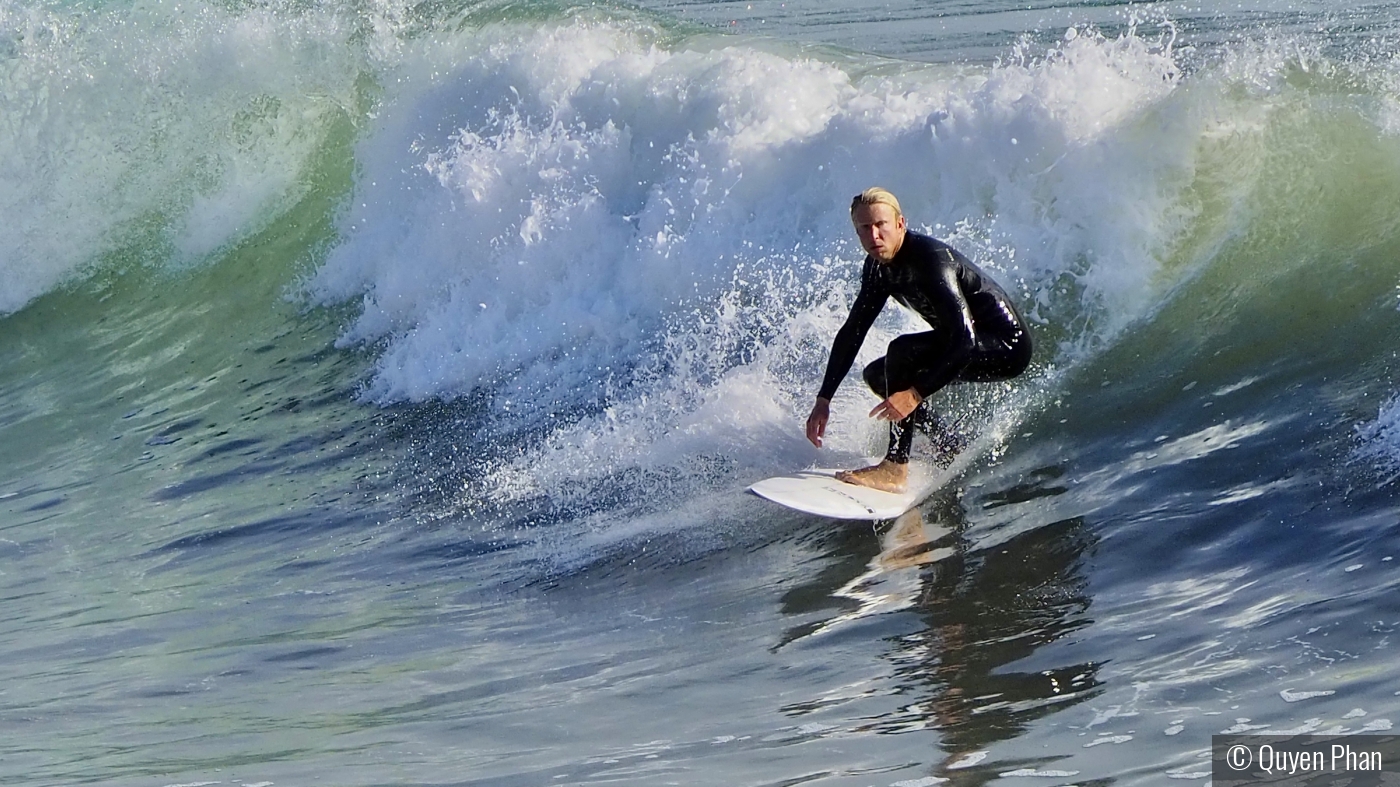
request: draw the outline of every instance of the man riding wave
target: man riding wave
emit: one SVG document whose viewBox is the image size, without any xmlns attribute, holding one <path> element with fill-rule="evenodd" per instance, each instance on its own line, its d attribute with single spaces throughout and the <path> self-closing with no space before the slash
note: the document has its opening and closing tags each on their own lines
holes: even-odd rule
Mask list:
<svg viewBox="0 0 1400 787">
<path fill-rule="evenodd" d="M 864 367 L 865 383 L 883 400 L 869 414 L 890 422 L 889 446 L 884 459 L 877 465 L 836 474 L 841 481 L 893 492 L 902 491 L 907 483 L 909 454 L 915 430 L 937 423 L 925 400 L 953 381 L 1000 381 L 1018 376 L 1029 366 L 1033 347 L 1027 326 L 1002 288 L 980 268 L 941 240 L 908 230 L 898 200 L 889 191 L 874 186 L 853 198 L 850 216 L 865 252 L 860 289 L 844 324 L 835 337 L 820 390 L 806 424 L 807 439 L 821 448 L 833 395 L 852 366 L 869 329 L 891 297 L 921 316 L 933 330 L 900 336 L 892 340 L 885 355 Z"/>
</svg>

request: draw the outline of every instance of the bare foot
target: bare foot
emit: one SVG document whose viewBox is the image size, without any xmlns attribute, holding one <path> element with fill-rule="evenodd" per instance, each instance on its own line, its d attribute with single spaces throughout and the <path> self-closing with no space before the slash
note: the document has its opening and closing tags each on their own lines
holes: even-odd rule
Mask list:
<svg viewBox="0 0 1400 787">
<path fill-rule="evenodd" d="M 888 492 L 900 493 L 904 491 L 908 477 L 908 465 L 895 463 L 887 459 L 877 465 L 860 469 L 838 472 L 835 477 L 844 482 Z"/>
</svg>

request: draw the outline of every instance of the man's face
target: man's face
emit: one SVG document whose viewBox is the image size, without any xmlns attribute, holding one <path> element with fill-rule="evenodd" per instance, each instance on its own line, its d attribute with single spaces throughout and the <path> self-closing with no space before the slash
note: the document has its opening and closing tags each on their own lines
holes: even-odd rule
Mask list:
<svg viewBox="0 0 1400 787">
<path fill-rule="evenodd" d="M 852 215 L 852 220 L 863 249 L 873 258 L 880 262 L 890 262 L 903 244 L 906 227 L 905 217 L 896 214 L 891 206 L 883 204 L 858 205 Z"/>
</svg>

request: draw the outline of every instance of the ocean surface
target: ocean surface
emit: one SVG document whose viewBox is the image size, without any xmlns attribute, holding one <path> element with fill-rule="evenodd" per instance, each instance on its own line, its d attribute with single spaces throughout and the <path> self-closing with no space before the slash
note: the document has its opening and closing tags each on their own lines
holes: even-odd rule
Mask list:
<svg viewBox="0 0 1400 787">
<path fill-rule="evenodd" d="M 1392 731 L 1400 709 L 1400 2 L 1187 3 L 744 0 L 485 0 L 0 0 L 0 785 L 46 786 L 704 785 L 900 787 L 1208 784 L 1210 735 L 1228 731 Z M 953 387 L 935 404 L 977 452 L 965 473 L 899 522 L 839 522 L 786 511 L 744 492 L 750 482 L 805 467 L 856 465 L 884 444 L 857 376 L 841 388 L 824 450 L 801 436 L 831 340 L 855 292 L 861 255 L 845 213 L 852 194 L 877 183 L 899 194 L 912 226 L 945 238 L 996 275 L 1035 326 L 1034 368 L 1013 383 Z M 865 345 L 862 362 L 919 320 L 889 307 Z"/>
</svg>

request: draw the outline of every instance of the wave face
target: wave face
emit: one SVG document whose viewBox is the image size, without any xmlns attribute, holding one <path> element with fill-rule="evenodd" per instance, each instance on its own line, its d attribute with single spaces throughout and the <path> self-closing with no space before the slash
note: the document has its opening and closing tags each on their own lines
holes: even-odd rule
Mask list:
<svg viewBox="0 0 1400 787">
<path fill-rule="evenodd" d="M 784 435 L 821 367 L 824 346 L 851 295 L 858 254 L 844 215 L 849 195 L 877 181 L 901 195 L 915 226 L 953 241 L 1005 281 L 1043 332 L 1039 362 L 1046 373 L 1070 370 L 1155 313 L 1187 282 L 1213 271 L 1249 286 L 1259 273 L 1241 258 L 1277 255 L 1283 267 L 1307 261 L 1282 235 L 1245 250 L 1238 241 L 1306 213 L 1308 192 L 1363 176 L 1373 188 L 1351 192 L 1372 206 L 1387 187 L 1387 149 L 1397 124 L 1392 70 L 1377 51 L 1338 59 L 1323 40 L 1290 39 L 1200 50 L 1181 46 L 1171 20 L 1135 21 L 1111 34 L 1071 27 L 1047 46 L 1024 40 L 991 66 L 903 64 L 770 40 L 713 37 L 641 13 L 544 7 L 516 21 L 511 7 L 486 2 L 423 17 L 396 6 L 203 9 L 189 15 L 115 6 L 75 14 L 48 7 L 6 6 L 6 212 L 0 310 L 14 312 L 47 292 L 137 265 L 179 270 L 213 264 L 355 168 L 332 238 L 319 239 L 289 267 L 315 266 L 293 289 L 310 304 L 359 303 L 340 345 L 374 347 L 375 365 L 360 397 L 381 405 L 487 395 L 496 432 L 571 445 L 565 465 L 672 462 L 699 452 L 756 455 L 756 466 L 812 459 Z M 1362 238 L 1326 225 L 1305 241 L 1338 260 Z M 872 348 L 914 323 L 892 315 L 871 340 Z M 846 451 L 864 451 L 879 436 L 855 423 Z M 1386 243 L 1386 226 L 1369 226 L 1365 243 Z"/>
<path fill-rule="evenodd" d="M 296 783 L 311 772 L 340 783 L 539 782 L 794 781 L 909 784 L 1016 773 L 1108 782 L 1144 773 L 1194 779 L 1206 736 L 1227 729 L 1386 731 L 1398 713 L 1388 638 L 1400 456 L 1400 213 L 1400 64 L 1392 54 L 1395 8 L 1201 10 L 941 5 L 871 9 L 805 2 L 596 4 L 493 2 L 0 2 L 0 600 L 0 719 L 23 720 L 0 748 L 5 783 Z M 813 449 L 799 431 L 857 283 L 861 255 L 846 215 L 851 195 L 877 183 L 898 193 L 913 226 L 948 240 L 997 276 L 1035 326 L 1033 371 L 1010 384 L 953 387 L 936 404 L 957 428 L 984 435 L 985 454 L 909 522 L 848 529 L 775 509 L 742 492 L 754 480 L 808 465 L 858 463 L 885 439 L 856 378 L 838 393 L 827 448 Z M 872 330 L 860 363 L 920 321 L 892 306 Z M 658 740 L 652 700 L 688 712 Z"/>
<path fill-rule="evenodd" d="M 16 311 L 40 295 L 101 269 L 132 263 L 183 266 L 203 262 L 252 235 L 305 194 L 317 150 L 357 102 L 355 82 L 364 62 L 342 47 L 351 33 L 346 20 L 324 10 L 289 15 L 272 7 L 237 9 L 205 4 L 182 10 L 147 5 L 86 7 L 6 2 L 0 9 L 0 94 L 6 118 L 0 128 L 0 201 L 6 217 L 0 235 L 0 314 Z"/>
<path fill-rule="evenodd" d="M 1114 35 L 1072 28 L 1047 49 L 1026 44 L 992 67 L 909 66 L 766 42 L 682 35 L 643 19 L 582 15 L 539 25 L 497 24 L 448 35 L 403 56 L 394 66 L 396 89 L 358 140 L 355 196 L 339 222 L 339 243 L 304 286 L 315 304 L 359 300 L 359 315 L 340 342 L 378 347 L 364 399 L 382 404 L 485 395 L 493 404 L 497 435 L 531 433 L 533 446 L 491 482 L 526 494 L 639 468 L 673 466 L 707 455 L 762 469 L 816 459 L 792 432 L 792 413 L 803 410 L 852 290 L 857 260 L 845 212 L 850 195 L 877 181 L 900 194 L 915 225 L 953 241 L 1001 277 L 1044 333 L 1039 361 L 1045 375 L 1075 369 L 1200 281 L 1215 282 L 1207 298 L 1238 297 L 1260 307 L 1275 295 L 1263 282 L 1321 265 L 1348 279 L 1338 248 L 1391 243 L 1391 229 L 1373 197 L 1394 187 L 1388 151 L 1395 119 L 1388 72 L 1369 58 L 1338 62 L 1288 43 L 1263 43 L 1215 52 L 1179 51 L 1171 22 L 1141 23 Z M 1348 205 L 1339 184 L 1362 174 L 1374 185 L 1342 212 L 1357 212 L 1347 230 L 1323 222 L 1300 235 L 1297 215 L 1315 213 L 1317 192 Z M 835 445 L 850 454 L 870 450 L 879 432 L 856 422 Z M 865 355 L 913 322 L 891 316 Z M 1365 96 L 1338 108 L 1336 92 L 1355 87 Z M 1383 270 L 1367 286 L 1390 288 Z"/>
</svg>

